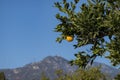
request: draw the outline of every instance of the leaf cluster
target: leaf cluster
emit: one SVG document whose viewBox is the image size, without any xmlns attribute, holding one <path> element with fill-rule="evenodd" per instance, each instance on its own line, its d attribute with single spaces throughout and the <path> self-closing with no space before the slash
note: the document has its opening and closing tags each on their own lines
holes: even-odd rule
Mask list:
<svg viewBox="0 0 120 80">
<path fill-rule="evenodd" d="M 120 7 L 120 1 L 118 0 L 88 0 L 86 4 L 84 3 L 78 7 L 77 7 L 77 3 L 78 5 L 80 1 L 79 0 L 75 0 L 70 2 L 67 2 L 67 0 L 63 0 L 62 2 L 57 2 L 55 3 L 55 7 L 57 7 L 61 13 L 56 14 L 56 18 L 61 22 L 55 27 L 55 31 L 61 33 L 61 34 L 57 39 L 57 40 L 55 41 L 60 42 L 65 39 L 65 36 L 68 35 L 74 36 L 75 39 L 77 43 L 73 45 L 75 48 L 79 48 L 86 45 L 90 45 L 91 43 L 92 47 L 91 48 L 92 54 L 84 53 L 86 55 L 82 55 L 81 52 L 77 54 L 80 56 L 78 60 L 76 57 L 76 59 L 73 63 L 77 64 L 84 67 L 87 64 L 85 63 L 91 62 L 98 56 L 104 56 L 107 50 L 111 54 L 105 58 L 109 58 L 113 64 L 114 65 L 119 65 L 120 63 L 120 48 L 117 46 L 120 46 Z M 108 38 L 107 40 L 105 39 Z M 83 58 L 85 59 L 80 59 Z M 76 10 L 77 9 L 77 12 Z"/>
</svg>

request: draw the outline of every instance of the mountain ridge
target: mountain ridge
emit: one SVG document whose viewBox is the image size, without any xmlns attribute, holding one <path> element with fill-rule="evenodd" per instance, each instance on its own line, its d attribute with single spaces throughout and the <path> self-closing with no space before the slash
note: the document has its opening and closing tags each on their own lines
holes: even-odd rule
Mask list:
<svg viewBox="0 0 120 80">
<path fill-rule="evenodd" d="M 58 56 L 47 56 L 47 57 L 40 61 L 32 63 L 26 64 L 25 66 L 12 69 L 0 69 L 0 71 L 5 73 L 7 79 L 10 80 L 31 80 L 35 79 L 36 80 L 40 80 L 41 75 L 39 74 L 43 74 L 41 73 L 45 72 L 46 76 L 50 77 L 51 80 L 52 80 L 57 76 L 53 73 L 55 73 L 55 71 L 60 69 L 64 71 L 65 73 L 74 72 L 78 67 L 74 65 L 75 66 L 71 66 L 69 63 L 69 61 L 62 57 Z M 112 78 L 116 76 L 119 72 L 120 74 L 120 71 L 119 70 L 105 64 L 100 63 L 96 62 L 92 65 L 93 67 L 96 66 L 102 65 L 101 71 L 104 73 L 110 74 L 110 75 Z"/>
</svg>

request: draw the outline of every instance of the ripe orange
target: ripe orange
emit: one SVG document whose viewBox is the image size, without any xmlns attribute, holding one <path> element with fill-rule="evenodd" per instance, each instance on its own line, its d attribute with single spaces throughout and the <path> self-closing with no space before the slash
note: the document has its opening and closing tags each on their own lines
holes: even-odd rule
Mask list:
<svg viewBox="0 0 120 80">
<path fill-rule="evenodd" d="M 69 42 L 73 41 L 73 36 L 66 36 L 66 40 Z"/>
</svg>

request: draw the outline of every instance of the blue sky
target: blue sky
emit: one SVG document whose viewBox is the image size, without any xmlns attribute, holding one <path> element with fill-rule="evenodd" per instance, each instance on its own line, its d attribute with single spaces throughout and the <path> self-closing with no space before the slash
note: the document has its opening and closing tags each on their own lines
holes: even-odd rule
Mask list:
<svg viewBox="0 0 120 80">
<path fill-rule="evenodd" d="M 56 33 L 53 31 L 58 22 L 55 17 L 55 15 L 58 11 L 57 9 L 53 7 L 54 3 L 55 2 L 60 0 L 0 0 L 0 68 L 12 68 L 21 67 L 28 63 L 35 62 L 39 61 L 48 56 L 54 56 L 56 55 L 61 56 L 69 60 L 74 59 L 74 58 L 73 54 L 80 50 L 79 49 L 77 50 L 74 49 L 72 45 L 75 43 L 73 42 L 69 43 L 66 41 L 64 41 L 60 44 L 55 42 L 56 37 L 60 34 Z M 100 61 L 108 64 L 110 63 L 106 60 L 102 58 L 98 58 L 97 61 Z M 81 0 L 82 3 L 85 0 Z"/>
</svg>

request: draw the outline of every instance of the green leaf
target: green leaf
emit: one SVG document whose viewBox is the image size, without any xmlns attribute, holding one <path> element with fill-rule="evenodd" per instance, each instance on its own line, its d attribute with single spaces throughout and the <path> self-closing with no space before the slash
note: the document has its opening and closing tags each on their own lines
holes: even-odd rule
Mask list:
<svg viewBox="0 0 120 80">
<path fill-rule="evenodd" d="M 58 37 L 56 40 L 56 42 L 61 43 L 62 42 L 62 38 Z"/>
<path fill-rule="evenodd" d="M 69 3 L 66 3 L 64 6 L 65 9 L 68 9 L 69 7 Z"/>
<path fill-rule="evenodd" d="M 77 4 L 79 1 L 80 0 L 75 0 L 73 1 Z"/>
</svg>

